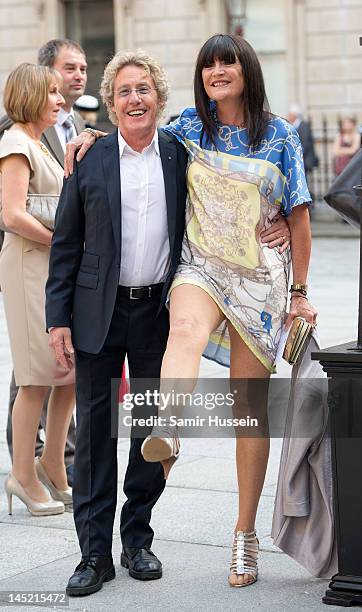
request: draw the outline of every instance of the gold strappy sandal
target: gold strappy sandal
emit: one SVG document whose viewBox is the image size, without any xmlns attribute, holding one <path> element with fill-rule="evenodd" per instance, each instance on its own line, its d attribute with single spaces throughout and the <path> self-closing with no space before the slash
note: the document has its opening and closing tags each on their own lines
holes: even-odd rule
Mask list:
<svg viewBox="0 0 362 612">
<path fill-rule="evenodd" d="M 232 560 L 230 568 L 231 572 L 229 576 L 229 584 L 233 587 L 243 587 L 251 585 L 257 581 L 258 573 L 258 566 L 257 566 L 259 547 L 259 542 L 255 531 L 249 532 L 237 531 L 234 535 L 232 550 Z M 248 574 L 253 578 L 245 583 L 240 584 L 232 580 L 239 576 L 244 574 Z"/>
</svg>

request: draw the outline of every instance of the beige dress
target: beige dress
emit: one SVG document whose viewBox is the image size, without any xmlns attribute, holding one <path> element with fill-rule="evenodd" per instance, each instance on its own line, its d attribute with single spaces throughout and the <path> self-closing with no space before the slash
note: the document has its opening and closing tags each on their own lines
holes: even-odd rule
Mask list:
<svg viewBox="0 0 362 612">
<path fill-rule="evenodd" d="M 49 337 L 46 332 L 45 315 L 45 286 L 48 276 L 49 255 L 50 251 L 49 247 L 14 234 L 6 233 L 0 256 L 0 282 L 3 298 L 16 384 L 20 386 L 34 385 L 45 386 L 67 385 L 74 382 L 74 371 L 67 372 L 56 360 L 48 343 Z M 0 159 L 12 154 L 23 154 L 28 160 L 31 168 L 28 192 L 59 195 L 62 187 L 63 172 L 61 167 L 46 150 L 42 149 L 19 128 L 13 128 L 5 132 L 0 144 Z"/>
</svg>

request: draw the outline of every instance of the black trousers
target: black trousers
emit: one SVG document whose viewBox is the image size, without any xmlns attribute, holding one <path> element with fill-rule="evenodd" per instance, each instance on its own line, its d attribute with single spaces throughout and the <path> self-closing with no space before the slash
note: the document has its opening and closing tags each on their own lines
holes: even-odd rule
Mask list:
<svg viewBox="0 0 362 612">
<path fill-rule="evenodd" d="M 166 347 L 169 329 L 169 315 L 165 307 L 157 317 L 159 297 L 134 300 L 118 295 L 109 331 L 101 352 L 95 355 L 76 350 L 76 386 L 77 432 L 75 455 L 73 492 L 74 518 L 83 559 L 91 555 L 111 555 L 113 527 L 117 500 L 117 439 L 111 437 L 111 378 L 120 378 L 125 355 L 127 355 L 131 378 L 159 378 L 163 354 Z M 124 492 L 127 498 L 121 513 L 121 538 L 124 546 L 140 548 L 152 545 L 153 533 L 150 523 L 152 509 L 165 487 L 164 473 L 161 464 L 145 462 L 140 451 L 143 439 L 132 438 L 130 446 L 129 460 L 124 483 Z"/>
</svg>

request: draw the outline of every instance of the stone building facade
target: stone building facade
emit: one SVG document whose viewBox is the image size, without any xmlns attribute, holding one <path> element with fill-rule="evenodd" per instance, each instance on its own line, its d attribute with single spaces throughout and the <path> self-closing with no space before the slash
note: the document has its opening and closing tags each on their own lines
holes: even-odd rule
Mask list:
<svg viewBox="0 0 362 612">
<path fill-rule="evenodd" d="M 336 125 L 336 119 L 342 112 L 355 114 L 362 120 L 362 89 L 361 85 L 362 65 L 362 49 L 359 45 L 362 20 L 362 0 L 232 0 L 114 0 L 0 0 L 0 93 L 11 68 L 23 61 L 36 61 L 36 49 L 48 39 L 67 35 L 80 41 L 86 49 L 90 64 L 90 75 L 88 93 L 96 94 L 104 64 L 114 51 L 123 48 L 143 47 L 160 60 L 167 69 L 171 87 L 171 94 L 167 115 L 175 114 L 192 102 L 192 81 L 195 58 L 202 42 L 214 32 L 227 32 L 239 19 L 245 36 L 257 50 L 262 63 L 272 110 L 285 116 L 289 103 L 299 102 L 312 119 L 317 130 L 323 114 L 329 118 L 329 125 Z"/>
</svg>

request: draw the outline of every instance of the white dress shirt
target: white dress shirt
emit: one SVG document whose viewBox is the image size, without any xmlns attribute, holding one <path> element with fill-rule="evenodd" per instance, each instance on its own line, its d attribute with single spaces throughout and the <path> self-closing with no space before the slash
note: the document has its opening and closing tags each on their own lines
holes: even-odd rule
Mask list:
<svg viewBox="0 0 362 612">
<path fill-rule="evenodd" d="M 121 224 L 122 232 L 121 263 L 119 285 L 132 287 L 145 286 L 161 282 L 165 279 L 169 267 L 170 257 L 170 250 L 168 233 L 166 199 L 163 173 L 160 155 L 157 129 L 150 145 L 140 153 L 133 150 L 126 142 L 118 130 L 118 139 L 120 159 L 121 201 Z"/>
<path fill-rule="evenodd" d="M 69 113 L 62 108 L 60 108 L 57 117 L 57 121 L 54 127 L 57 133 L 60 142 L 64 152 L 65 152 L 65 148 L 66 144 L 65 137 L 66 130 L 63 125 L 69 115 L 72 115 L 74 121 L 74 112 L 73 107 Z M 77 133 L 73 123 L 73 130 L 74 132 L 73 137 L 77 135 Z"/>
</svg>

